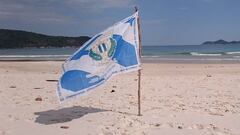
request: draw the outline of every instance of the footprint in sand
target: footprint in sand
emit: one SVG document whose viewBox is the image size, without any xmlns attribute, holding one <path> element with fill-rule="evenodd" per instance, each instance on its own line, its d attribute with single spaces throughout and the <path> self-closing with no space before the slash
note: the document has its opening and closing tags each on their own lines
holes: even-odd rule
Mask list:
<svg viewBox="0 0 240 135">
<path fill-rule="evenodd" d="M 233 133 L 230 133 L 230 130 L 225 128 L 224 129 L 220 129 L 220 128 L 213 124 L 209 124 L 211 125 L 207 127 L 210 132 L 212 132 L 212 134 L 221 135 L 227 135 L 225 134 L 229 135 Z"/>
<path fill-rule="evenodd" d="M 7 119 L 11 121 L 15 121 L 19 120 L 19 118 L 10 114 L 8 116 L 9 119 Z"/>
<path fill-rule="evenodd" d="M 195 124 L 193 125 L 188 127 L 188 129 L 196 129 L 200 130 L 204 129 L 204 126 L 201 124 Z"/>
<path fill-rule="evenodd" d="M 218 109 L 209 109 L 209 114 L 211 115 L 224 116 L 224 115 L 220 113 Z"/>
<path fill-rule="evenodd" d="M 165 123 L 163 124 L 158 123 L 154 124 L 150 124 L 153 125 L 154 127 L 161 128 L 173 128 L 174 127 L 172 123 Z"/>
<path fill-rule="evenodd" d="M 0 135 L 6 135 L 10 133 L 8 131 L 0 130 Z"/>
<path fill-rule="evenodd" d="M 114 130 L 112 129 L 117 130 L 115 129 L 114 128 L 114 124 L 110 126 L 104 126 L 102 125 L 99 127 L 100 129 L 99 135 L 112 135 L 115 133 L 111 131 Z"/>
</svg>

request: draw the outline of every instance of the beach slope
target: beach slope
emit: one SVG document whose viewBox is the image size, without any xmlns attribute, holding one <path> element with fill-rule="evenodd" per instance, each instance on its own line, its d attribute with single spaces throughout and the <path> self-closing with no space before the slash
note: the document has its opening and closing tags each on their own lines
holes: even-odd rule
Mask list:
<svg viewBox="0 0 240 135">
<path fill-rule="evenodd" d="M 161 63 L 147 63 L 143 64 L 142 77 L 142 117 L 137 116 L 137 72 L 134 72 L 112 77 L 107 83 L 88 93 L 75 99 L 59 104 L 56 94 L 57 81 L 61 74 L 61 64 L 64 62 L 0 62 L 0 135 L 46 135 L 50 134 L 63 135 L 97 135 L 159 135 L 159 134 L 172 135 L 240 135 L 240 64 L 201 64 Z"/>
</svg>

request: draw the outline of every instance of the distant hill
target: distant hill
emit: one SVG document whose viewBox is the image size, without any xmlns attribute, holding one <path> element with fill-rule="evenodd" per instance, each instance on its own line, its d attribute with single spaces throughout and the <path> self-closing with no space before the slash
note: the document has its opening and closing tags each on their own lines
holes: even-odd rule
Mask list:
<svg viewBox="0 0 240 135">
<path fill-rule="evenodd" d="M 204 45 L 214 45 L 221 44 L 225 45 L 230 44 L 240 44 L 240 41 L 233 41 L 229 42 L 221 39 L 220 40 L 214 41 L 207 41 L 201 44 Z"/>
<path fill-rule="evenodd" d="M 90 39 L 90 37 L 86 36 L 74 37 L 54 36 L 50 36 L 42 34 L 35 33 L 31 32 L 16 30 L 0 29 L 0 48 L 23 48 L 34 47 L 38 48 L 45 47 L 43 48 L 52 47 L 79 47 L 83 45 L 86 41 Z"/>
</svg>

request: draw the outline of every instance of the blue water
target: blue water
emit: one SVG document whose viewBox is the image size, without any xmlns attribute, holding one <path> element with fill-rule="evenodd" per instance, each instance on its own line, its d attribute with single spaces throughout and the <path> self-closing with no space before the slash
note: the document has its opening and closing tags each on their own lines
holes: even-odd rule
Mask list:
<svg viewBox="0 0 240 135">
<path fill-rule="evenodd" d="M 144 58 L 149 59 L 162 59 L 171 60 L 188 59 L 221 60 L 236 60 L 240 61 L 240 45 L 236 44 L 234 45 L 189 45 L 167 46 L 143 46 L 142 49 L 142 54 Z M 23 49 L 0 49 L 0 60 L 63 60 L 65 59 L 75 52 L 78 48 L 25 48 Z"/>
<path fill-rule="evenodd" d="M 194 45 L 168 46 L 143 46 L 143 55 L 146 56 L 152 56 L 169 55 L 202 55 L 211 56 L 234 54 L 240 54 L 240 44 L 238 45 Z"/>
</svg>

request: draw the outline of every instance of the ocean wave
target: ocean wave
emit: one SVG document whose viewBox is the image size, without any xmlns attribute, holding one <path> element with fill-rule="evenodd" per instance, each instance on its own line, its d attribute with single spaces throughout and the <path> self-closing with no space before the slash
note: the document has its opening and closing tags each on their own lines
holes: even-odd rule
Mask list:
<svg viewBox="0 0 240 135">
<path fill-rule="evenodd" d="M 235 51 L 237 52 L 227 52 L 225 53 L 231 55 L 236 54 L 240 54 L 240 51 Z"/>
<path fill-rule="evenodd" d="M 219 53 L 201 53 L 195 52 L 191 52 L 189 53 L 193 56 L 221 56 L 223 54 Z"/>
<path fill-rule="evenodd" d="M 144 55 L 140 57 L 147 58 L 158 58 L 162 56 L 156 55 Z"/>
</svg>

